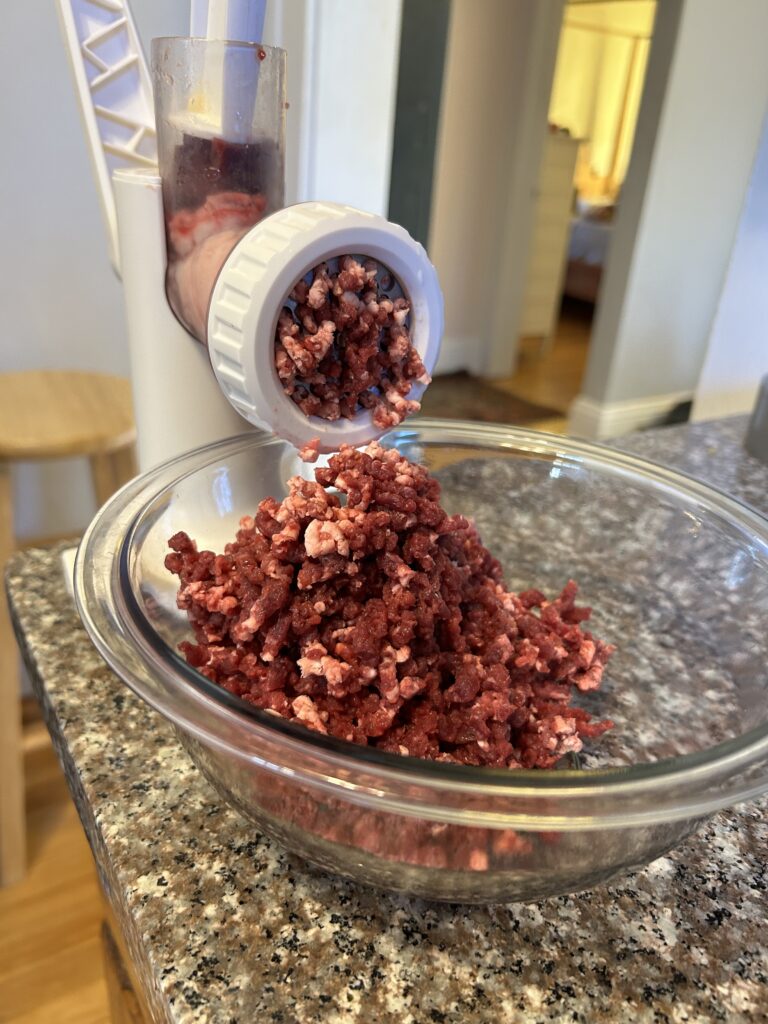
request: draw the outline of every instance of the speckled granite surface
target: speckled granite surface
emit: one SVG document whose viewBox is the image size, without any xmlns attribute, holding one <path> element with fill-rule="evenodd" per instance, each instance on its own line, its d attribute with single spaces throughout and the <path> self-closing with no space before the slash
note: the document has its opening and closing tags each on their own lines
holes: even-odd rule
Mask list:
<svg viewBox="0 0 768 1024">
<path fill-rule="evenodd" d="M 534 904 L 485 909 L 442 906 L 384 896 L 311 870 L 264 838 L 220 802 L 181 749 L 171 728 L 137 699 L 109 671 L 89 643 L 65 590 L 57 550 L 19 554 L 9 568 L 8 583 L 13 613 L 33 679 L 108 892 L 120 920 L 157 1021 L 226 1024 L 332 1024 L 336 1021 L 395 1022 L 479 1022 L 768 1021 L 768 800 L 717 816 L 698 836 L 618 884 Z M 745 419 L 668 429 L 621 440 L 622 446 L 698 475 L 768 513 L 768 469 L 747 457 L 741 448 Z"/>
</svg>

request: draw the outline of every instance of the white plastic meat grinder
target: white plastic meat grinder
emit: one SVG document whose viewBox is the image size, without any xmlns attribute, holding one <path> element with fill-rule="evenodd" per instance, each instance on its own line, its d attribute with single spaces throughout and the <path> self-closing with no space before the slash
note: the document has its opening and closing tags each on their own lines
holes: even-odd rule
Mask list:
<svg viewBox="0 0 768 1024">
<path fill-rule="evenodd" d="M 310 202 L 284 208 L 284 52 L 261 44 L 266 0 L 192 0 L 190 37 L 154 40 L 152 78 L 145 61 L 127 0 L 57 0 L 107 228 L 112 263 L 124 284 L 140 468 L 144 470 L 183 451 L 241 432 L 246 421 L 301 446 L 318 437 L 321 451 L 335 451 L 341 443 L 363 444 L 382 433 L 368 409 L 359 409 L 353 417 L 332 421 L 304 413 L 286 394 L 276 371 L 274 340 L 278 318 L 294 285 L 317 265 L 350 254 L 373 260 L 391 281 L 392 292 L 408 298 L 410 339 L 429 373 L 436 362 L 443 326 L 442 299 L 436 273 L 423 248 L 402 229 L 381 217 L 334 203 Z M 416 382 L 408 398 L 419 398 L 425 384 Z"/>
</svg>

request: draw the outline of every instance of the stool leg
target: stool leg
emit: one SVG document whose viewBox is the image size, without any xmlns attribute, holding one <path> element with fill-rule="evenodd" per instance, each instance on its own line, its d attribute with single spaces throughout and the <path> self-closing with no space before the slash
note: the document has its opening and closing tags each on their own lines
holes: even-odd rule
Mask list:
<svg viewBox="0 0 768 1024">
<path fill-rule="evenodd" d="M 18 651 L 10 620 L 4 592 L 0 600 L 0 886 L 6 886 L 22 879 L 26 869 L 26 827 L 20 694 L 18 672 Z M 0 461 L 0 570 L 4 570 L 7 561 L 14 551 L 13 504 L 10 465 Z"/>
<path fill-rule="evenodd" d="M 112 453 L 113 471 L 116 483 L 116 490 L 132 479 L 137 475 L 138 471 L 136 452 L 135 445 L 132 444 Z"/>
<path fill-rule="evenodd" d="M 119 488 L 136 474 L 136 465 L 133 445 L 112 452 L 95 454 L 89 458 L 92 479 L 96 498 L 97 506 L 101 507 Z"/>
</svg>

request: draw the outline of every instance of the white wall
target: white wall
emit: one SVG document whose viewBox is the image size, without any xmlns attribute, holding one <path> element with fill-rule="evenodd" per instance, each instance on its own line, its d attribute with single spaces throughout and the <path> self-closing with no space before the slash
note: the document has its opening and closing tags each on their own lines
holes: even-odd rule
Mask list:
<svg viewBox="0 0 768 1024">
<path fill-rule="evenodd" d="M 128 374 L 128 364 L 120 285 L 109 266 L 106 241 L 70 74 L 53 0 L 26 0 L 4 5 L 0 50 L 0 120 L 5 158 L 0 162 L 0 234 L 4 243 L 0 249 L 0 371 L 58 368 Z M 23 466 L 17 474 L 16 526 L 22 535 L 80 531 L 95 509 L 86 468 L 78 459 L 44 466 Z M 186 31 L 188 8 L 187 0 L 134 0 L 133 7 L 143 38 Z"/>
<path fill-rule="evenodd" d="M 446 56 L 445 77 L 436 153 L 429 250 L 440 276 L 445 299 L 446 331 L 438 370 L 444 372 L 463 367 L 488 375 L 503 375 L 512 371 L 528 260 L 528 242 L 532 226 L 534 193 L 547 125 L 547 112 L 562 12 L 562 0 L 482 0 L 453 0 Z"/>
<path fill-rule="evenodd" d="M 761 378 L 768 372 L 768 119 L 766 117 L 760 144 L 728 269 L 724 288 L 720 298 L 703 368 L 697 387 L 692 417 L 698 420 L 751 411 Z"/>
<path fill-rule="evenodd" d="M 387 215 L 399 52 L 402 0 L 283 0 L 279 43 L 288 49 L 288 77 L 302 93 L 291 106 L 301 120 L 292 146 L 299 157 L 295 183 L 297 199 L 323 199 L 346 203 L 381 215 Z M 289 168 L 288 185 L 293 179 Z"/>
<path fill-rule="evenodd" d="M 571 423 L 576 433 L 604 435 L 619 426 L 636 427 L 646 413 L 651 421 L 669 405 L 694 393 L 756 150 L 768 96 L 768 66 L 763 49 L 768 33 L 768 5 L 762 0 L 742 0 L 737 4 L 724 4 L 719 0 L 684 0 L 670 64 L 666 58 L 678 2 L 660 4 L 634 153 L 625 184 L 596 321 L 582 396 L 575 403 Z M 621 403 L 627 406 L 628 418 L 622 420 Z"/>
</svg>

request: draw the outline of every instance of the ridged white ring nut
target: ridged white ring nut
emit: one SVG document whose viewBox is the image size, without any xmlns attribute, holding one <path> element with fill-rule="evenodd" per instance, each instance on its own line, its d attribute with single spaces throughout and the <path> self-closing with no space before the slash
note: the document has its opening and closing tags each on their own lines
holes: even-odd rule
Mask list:
<svg viewBox="0 0 768 1024">
<path fill-rule="evenodd" d="M 278 316 L 294 284 L 319 263 L 346 254 L 366 255 L 387 267 L 397 279 L 410 303 L 410 340 L 430 374 L 435 366 L 443 333 L 443 300 L 436 271 L 422 246 L 403 229 L 380 216 L 335 203 L 307 202 L 282 209 L 259 222 L 243 237 L 226 260 L 213 289 L 208 316 L 208 345 L 212 367 L 224 394 L 244 419 L 300 447 L 318 437 L 321 452 L 337 451 L 341 444 L 363 445 L 386 431 L 373 423 L 371 410 L 361 410 L 352 418 L 333 422 L 305 414 L 284 391 L 276 371 L 274 341 Z M 418 401 L 425 387 L 416 381 L 407 397 Z"/>
</svg>

